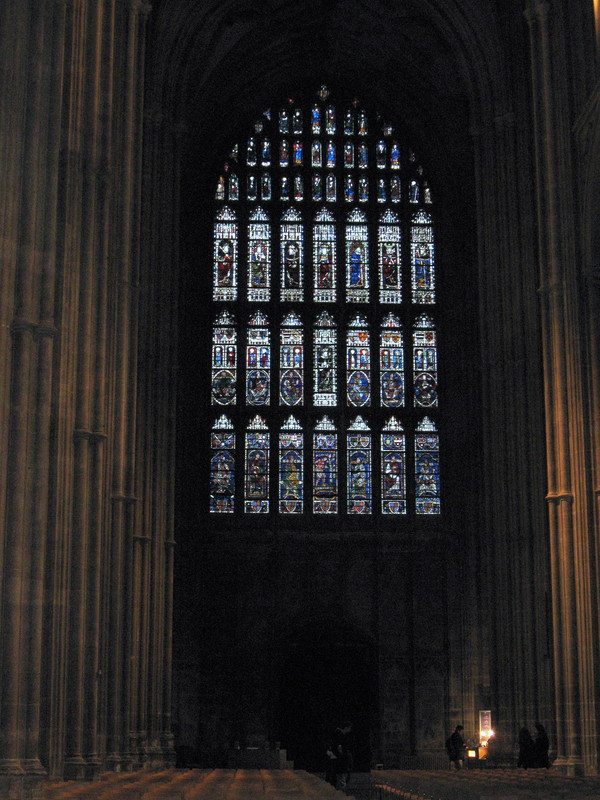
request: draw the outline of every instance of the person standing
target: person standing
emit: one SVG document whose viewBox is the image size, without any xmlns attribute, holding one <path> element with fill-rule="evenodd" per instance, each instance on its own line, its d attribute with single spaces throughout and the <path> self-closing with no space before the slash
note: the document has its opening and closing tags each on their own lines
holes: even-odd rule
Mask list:
<svg viewBox="0 0 600 800">
<path fill-rule="evenodd" d="M 534 747 L 534 766 L 548 769 L 550 765 L 549 757 L 548 753 L 549 749 L 549 739 L 544 727 L 541 723 L 536 723 L 535 725 L 537 732 Z"/>
<path fill-rule="evenodd" d="M 353 765 L 353 749 L 351 740 L 352 722 L 346 721 L 341 723 L 336 729 L 333 736 L 332 745 L 332 751 L 335 756 L 336 782 L 336 788 L 345 793 L 350 777 Z"/>
<path fill-rule="evenodd" d="M 461 725 L 457 725 L 454 732 L 446 741 L 446 747 L 450 762 L 450 769 L 454 768 L 458 770 L 462 768 L 463 764 L 465 749 L 465 745 L 462 732 L 465 728 Z"/>
<path fill-rule="evenodd" d="M 528 768 L 534 766 L 535 756 L 535 744 L 528 728 L 524 727 L 519 731 L 519 753 L 517 765 L 519 767 Z"/>
</svg>

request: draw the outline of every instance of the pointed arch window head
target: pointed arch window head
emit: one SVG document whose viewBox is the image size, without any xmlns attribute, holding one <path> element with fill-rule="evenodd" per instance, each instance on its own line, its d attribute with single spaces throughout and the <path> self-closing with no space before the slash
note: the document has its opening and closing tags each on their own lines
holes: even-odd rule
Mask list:
<svg viewBox="0 0 600 800">
<path fill-rule="evenodd" d="M 214 423 L 211 433 L 210 491 L 210 502 L 209 509 L 210 513 L 233 513 L 235 509 L 235 454 L 236 438 L 232 421 L 227 416 L 223 415 Z"/>
<path fill-rule="evenodd" d="M 279 512 L 286 514 L 298 514 L 304 512 L 304 437 L 301 424 L 295 417 L 290 416 L 282 426 L 279 438 Z"/>
<path fill-rule="evenodd" d="M 413 333 L 413 370 L 414 402 L 415 406 L 426 407 L 438 407 L 437 360 L 437 339 L 433 321 L 427 314 L 421 314 L 415 322 Z"/>
<path fill-rule="evenodd" d="M 315 426 L 313 437 L 313 513 L 318 514 L 333 514 L 338 512 L 338 458 L 337 435 L 333 421 L 325 415 Z"/>
<path fill-rule="evenodd" d="M 381 436 L 381 508 L 382 514 L 401 515 L 407 513 L 406 490 L 406 450 L 405 435 L 403 427 L 395 417 L 391 417 L 384 426 Z"/>
<path fill-rule="evenodd" d="M 425 417 L 417 426 L 415 437 L 415 494 L 416 514 L 421 515 L 436 515 L 440 513 L 440 468 L 439 435 L 435 425 L 429 417 Z"/>
</svg>

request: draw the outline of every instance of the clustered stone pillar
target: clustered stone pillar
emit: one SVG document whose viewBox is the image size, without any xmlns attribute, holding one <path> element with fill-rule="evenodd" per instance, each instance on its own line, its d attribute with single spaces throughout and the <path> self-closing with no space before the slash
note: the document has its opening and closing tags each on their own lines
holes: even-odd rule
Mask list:
<svg viewBox="0 0 600 800">
<path fill-rule="evenodd" d="M 593 607 L 597 577 L 592 574 L 590 523 L 592 508 L 586 449 L 586 402 L 582 367 L 584 319 L 579 299 L 583 276 L 577 267 L 582 263 L 576 242 L 576 223 L 572 199 L 574 195 L 570 94 L 563 65 L 566 43 L 563 21 L 552 2 L 529 2 L 526 14 L 530 32 L 537 195 L 540 296 L 545 393 L 548 503 L 552 575 L 555 693 L 557 720 L 558 764 L 570 772 L 594 772 L 598 769 L 597 714 L 595 619 L 598 610 Z"/>
<path fill-rule="evenodd" d="M 172 488 L 174 383 L 172 374 L 177 270 L 172 268 L 176 243 L 176 135 L 152 153 L 156 164 L 169 152 L 172 169 L 153 178 L 173 188 L 167 200 L 172 212 L 152 247 L 141 254 L 143 110 L 146 25 L 151 6 L 139 0 L 8 0 L 0 6 L 0 140 L 6 154 L 0 196 L 0 410 L 1 628 L 0 795 L 35 795 L 44 777 L 91 778 L 101 769 L 125 769 L 174 763 L 170 724 L 170 630 L 173 533 Z M 165 198 L 145 206 L 148 213 L 163 214 Z"/>
</svg>

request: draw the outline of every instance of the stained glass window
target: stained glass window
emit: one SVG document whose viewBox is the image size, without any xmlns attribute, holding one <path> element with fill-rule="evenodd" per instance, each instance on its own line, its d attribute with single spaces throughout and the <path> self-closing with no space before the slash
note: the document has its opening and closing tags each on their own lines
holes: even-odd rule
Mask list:
<svg viewBox="0 0 600 800">
<path fill-rule="evenodd" d="M 314 385 L 313 402 L 315 406 L 337 406 L 337 362 L 336 358 L 337 344 L 337 333 L 334 319 L 328 311 L 323 311 L 316 320 L 314 335 Z"/>
<path fill-rule="evenodd" d="M 215 423 L 211 432 L 210 492 L 210 500 L 209 509 L 211 513 L 233 513 L 235 498 L 235 448 L 236 438 L 232 422 L 223 414 Z"/>
<path fill-rule="evenodd" d="M 427 416 L 417 425 L 415 437 L 415 492 L 416 514 L 431 515 L 440 514 L 440 479 L 439 448 L 439 436 L 435 424 Z"/>
<path fill-rule="evenodd" d="M 257 311 L 250 319 L 248 330 L 246 353 L 246 401 L 248 405 L 261 406 L 270 404 L 270 377 L 271 359 L 270 332 L 268 327 L 268 320 L 262 312 Z"/>
<path fill-rule="evenodd" d="M 245 438 L 245 513 L 267 513 L 269 509 L 269 433 L 264 419 L 257 415 L 248 425 Z"/>
<path fill-rule="evenodd" d="M 414 400 L 415 406 L 428 407 L 434 407 L 438 405 L 437 377 L 437 345 L 436 334 L 432 319 L 423 313 L 415 322 L 413 333 L 413 366 Z"/>
<path fill-rule="evenodd" d="M 294 209 L 290 209 L 283 214 L 280 233 L 281 299 L 285 301 L 302 301 L 304 296 L 303 292 L 304 274 L 304 236 L 300 213 Z"/>
<path fill-rule="evenodd" d="M 432 219 L 428 212 L 420 211 L 413 215 L 411 230 L 411 259 L 412 281 L 413 302 L 430 304 L 435 302 L 435 280 L 434 257 L 434 245 Z"/>
<path fill-rule="evenodd" d="M 236 215 L 232 209 L 225 207 L 217 211 L 214 229 L 214 252 L 213 285 L 213 299 L 219 301 L 234 301 L 237 297 L 237 257 L 238 239 Z"/>
<path fill-rule="evenodd" d="M 367 216 L 361 211 L 355 208 L 348 216 L 345 235 L 346 241 L 346 298 L 348 302 L 369 302 L 369 254 Z"/>
<path fill-rule="evenodd" d="M 280 338 L 280 404 L 294 406 L 302 404 L 304 400 L 304 352 L 302 322 L 295 312 L 290 312 L 283 319 Z"/>
<path fill-rule="evenodd" d="M 313 242 L 313 262 L 314 268 L 313 295 L 315 302 L 335 302 L 336 296 L 336 240 L 334 218 L 329 210 L 323 209 L 316 215 L 316 223 L 314 227 Z"/>
<path fill-rule="evenodd" d="M 213 330 L 212 345 L 211 398 L 212 405 L 227 405 L 236 404 L 237 357 L 237 335 L 232 315 L 227 311 L 223 311 L 216 320 Z"/>
<path fill-rule="evenodd" d="M 259 207 L 249 215 L 251 221 L 248 227 L 248 300 L 264 302 L 270 300 L 271 250 L 271 234 L 268 215 Z"/>
<path fill-rule="evenodd" d="M 405 436 L 402 425 L 392 416 L 384 426 L 381 436 L 381 506 L 383 514 L 407 514 L 406 491 L 406 461 Z"/>
<path fill-rule="evenodd" d="M 380 349 L 381 404 L 383 407 L 394 408 L 404 406 L 404 361 L 403 338 L 398 316 L 390 312 L 382 322 Z"/>
<path fill-rule="evenodd" d="M 280 513 L 293 514 L 303 513 L 304 508 L 304 439 L 301 424 L 291 415 L 282 426 L 279 439 L 279 509 Z"/>
<path fill-rule="evenodd" d="M 349 514 L 370 514 L 372 510 L 372 478 L 371 455 L 371 436 L 368 425 L 359 415 L 349 427 L 347 435 L 347 509 Z"/>
<path fill-rule="evenodd" d="M 401 303 L 401 250 L 400 245 L 401 235 L 398 215 L 389 209 L 381 215 L 378 230 L 378 255 L 379 271 L 380 303 Z"/>
<path fill-rule="evenodd" d="M 371 402 L 371 375 L 370 352 L 370 338 L 367 321 L 362 315 L 356 314 L 350 322 L 346 339 L 347 395 L 347 404 L 353 406 L 368 406 Z"/>
<path fill-rule="evenodd" d="M 315 514 L 323 514 L 338 513 L 338 470 L 337 435 L 334 424 L 329 417 L 325 416 L 316 425 L 313 437 L 313 510 Z"/>
</svg>

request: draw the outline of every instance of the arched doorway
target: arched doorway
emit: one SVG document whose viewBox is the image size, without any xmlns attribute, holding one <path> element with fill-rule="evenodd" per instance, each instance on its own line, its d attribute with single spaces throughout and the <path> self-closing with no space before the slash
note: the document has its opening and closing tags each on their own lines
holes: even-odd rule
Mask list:
<svg viewBox="0 0 600 800">
<path fill-rule="evenodd" d="M 333 620 L 315 622 L 298 629 L 283 643 L 280 663 L 278 725 L 282 747 L 286 748 L 296 768 L 323 772 L 325 760 L 325 743 L 338 723 L 347 720 L 353 722 L 354 766 L 355 771 L 368 770 L 371 764 L 372 737 L 377 729 L 378 701 L 378 679 L 374 646 L 368 638 L 351 627 Z"/>
</svg>

